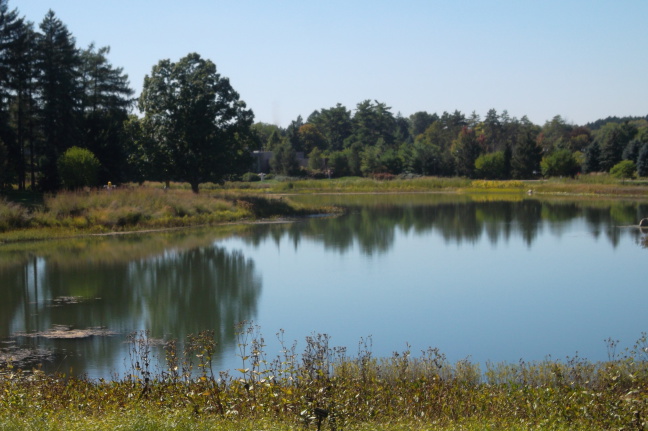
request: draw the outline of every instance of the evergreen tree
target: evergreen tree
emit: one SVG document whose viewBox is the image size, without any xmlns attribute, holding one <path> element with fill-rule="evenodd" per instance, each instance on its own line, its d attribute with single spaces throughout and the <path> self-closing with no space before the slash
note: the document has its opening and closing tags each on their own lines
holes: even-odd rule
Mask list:
<svg viewBox="0 0 648 431">
<path fill-rule="evenodd" d="M 3 174 L 4 180 L 8 182 L 17 174 L 16 169 L 20 170 L 23 165 L 14 130 L 10 125 L 10 112 L 13 101 L 13 85 L 15 82 L 12 66 L 15 60 L 12 48 L 16 41 L 16 35 L 20 28 L 24 25 L 23 20 L 19 18 L 17 9 L 9 10 L 8 0 L 0 0 L 0 140 L 6 153 L 6 163 Z"/>
<path fill-rule="evenodd" d="M 394 135 L 395 118 L 386 104 L 375 101 L 366 100 L 357 104 L 356 112 L 353 118 L 353 135 L 354 141 L 358 142 L 364 147 L 375 146 L 381 138 L 387 146 L 392 146 L 395 140 Z"/>
<path fill-rule="evenodd" d="M 41 34 L 38 40 L 37 57 L 39 74 L 38 79 L 42 125 L 41 132 L 44 138 L 42 153 L 44 157 L 42 172 L 43 176 L 41 186 L 44 190 L 53 190 L 59 187 L 60 181 L 56 164 L 58 158 L 66 149 L 76 145 L 81 145 L 80 121 L 81 93 L 79 83 L 79 72 L 80 60 L 79 53 L 75 46 L 75 40 L 62 22 L 55 15 L 51 9 L 40 24 Z"/>
<path fill-rule="evenodd" d="M 0 142 L 0 190 L 11 186 L 11 181 L 9 177 L 9 170 L 7 169 L 8 165 L 8 153 L 7 149 L 1 139 Z"/>
<path fill-rule="evenodd" d="M 325 137 L 327 144 L 327 149 L 334 151 L 342 150 L 344 146 L 344 142 L 353 132 L 351 112 L 345 107 L 339 103 L 334 107 L 314 112 L 308 119 L 308 123 L 313 123 Z"/>
<path fill-rule="evenodd" d="M 623 150 L 636 134 L 637 130 L 635 126 L 629 123 L 620 124 L 616 123 L 607 123 L 596 132 L 596 140 L 599 144 L 601 152 L 599 161 L 600 165 L 600 170 L 607 172 L 622 159 Z"/>
<path fill-rule="evenodd" d="M 569 149 L 569 137 L 573 127 L 565 122 L 563 118 L 559 115 L 556 115 L 552 120 L 545 123 L 538 138 L 538 143 L 543 150 L 545 154 L 550 154 L 556 149 Z"/>
<path fill-rule="evenodd" d="M 642 143 L 638 139 L 634 139 L 628 143 L 624 149 L 622 155 L 622 160 L 628 160 L 637 161 L 637 158 L 642 145 Z"/>
<path fill-rule="evenodd" d="M 504 161 L 503 172 L 503 179 L 509 179 L 511 176 L 512 165 L 511 167 L 512 159 L 512 152 L 511 145 L 507 142 L 504 147 L 503 154 Z"/>
<path fill-rule="evenodd" d="M 270 163 L 272 169 L 276 174 L 289 176 L 298 174 L 299 166 L 296 152 L 288 139 L 284 139 L 280 145 L 274 150 Z"/>
<path fill-rule="evenodd" d="M 419 111 L 409 116 L 410 131 L 410 135 L 415 139 L 419 135 L 425 132 L 425 130 L 437 120 L 438 120 L 438 115 L 434 114 L 430 114 L 425 111 Z"/>
<path fill-rule="evenodd" d="M 499 150 L 503 148 L 504 144 L 502 140 L 503 129 L 500 118 L 495 109 L 490 109 L 487 113 L 482 124 L 482 127 L 485 138 L 485 146 L 487 151 L 491 152 Z"/>
<path fill-rule="evenodd" d="M 597 141 L 594 141 L 586 148 L 585 153 L 585 159 L 583 167 L 583 172 L 587 173 L 597 172 L 600 171 L 600 147 Z"/>
<path fill-rule="evenodd" d="M 637 162 L 637 172 L 639 176 L 644 177 L 648 177 L 648 143 L 644 143 L 641 148 L 638 155 Z"/>
<path fill-rule="evenodd" d="M 474 130 L 467 127 L 464 127 L 457 138 L 453 143 L 452 147 L 452 151 L 455 161 L 455 167 L 457 175 L 469 177 L 473 177 L 475 170 L 475 162 L 481 153 L 482 148 Z"/>
<path fill-rule="evenodd" d="M 279 133 L 278 130 L 273 130 L 268 138 L 266 145 L 266 151 L 273 151 L 280 145 L 282 141 Z"/>
<path fill-rule="evenodd" d="M 301 141 L 301 137 L 299 133 L 300 128 L 304 125 L 303 119 L 300 114 L 297 119 L 292 121 L 290 125 L 286 129 L 286 135 L 292 147 L 296 151 L 303 151 L 303 142 Z"/>
<path fill-rule="evenodd" d="M 541 148 L 537 145 L 535 136 L 533 132 L 527 128 L 527 129 L 519 135 L 517 144 L 513 149 L 511 162 L 512 174 L 515 178 L 521 179 L 532 178 L 538 173 L 542 152 Z"/>
<path fill-rule="evenodd" d="M 35 82 L 38 73 L 36 65 L 36 40 L 37 36 L 30 21 L 16 29 L 15 36 L 10 48 L 10 86 L 14 94 L 14 100 L 12 112 L 12 121 L 16 137 L 16 156 L 15 164 L 17 171 L 17 181 L 19 189 L 23 190 L 26 186 L 26 178 L 28 166 L 32 187 L 35 183 L 36 166 L 35 153 L 37 118 L 37 106 L 35 98 L 36 87 Z M 29 160 L 25 159 L 28 152 Z"/>
<path fill-rule="evenodd" d="M 114 68 L 105 56 L 110 52 L 109 46 L 96 50 L 93 44 L 87 49 L 81 51 L 81 59 L 82 109 L 83 113 L 82 122 L 83 143 L 101 161 L 102 169 L 98 178 L 103 184 L 108 181 L 117 182 L 124 180 L 126 175 L 125 169 L 127 156 L 124 146 L 124 123 L 128 117 L 129 108 L 133 102 L 132 97 L 134 91 L 130 88 L 127 75 L 123 73 L 123 68 Z"/>
</svg>

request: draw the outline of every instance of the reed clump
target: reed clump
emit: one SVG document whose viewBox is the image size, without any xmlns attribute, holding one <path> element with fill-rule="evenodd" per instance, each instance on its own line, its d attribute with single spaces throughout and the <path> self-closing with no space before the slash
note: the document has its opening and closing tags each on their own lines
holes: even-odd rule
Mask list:
<svg viewBox="0 0 648 431">
<path fill-rule="evenodd" d="M 76 424 L 94 423 L 94 429 L 106 429 L 116 424 L 129 429 L 171 429 L 171 422 L 181 429 L 427 429 L 645 429 L 648 415 L 648 371 L 646 334 L 642 336 L 633 349 L 621 355 L 611 354 L 608 361 L 596 364 L 577 357 L 562 361 L 546 360 L 538 363 L 488 364 L 485 369 L 467 360 L 451 364 L 439 350 L 432 348 L 414 355 L 409 346 L 388 358 L 375 358 L 371 351 L 371 338 L 360 340 L 357 354 L 349 356 L 344 348 L 332 347 L 330 337 L 324 334 L 308 335 L 303 351 L 297 352 L 296 343 L 285 345 L 282 331 L 277 334 L 282 349 L 275 357 L 266 352 L 264 339 L 257 326 L 245 324 L 238 327 L 237 345 L 241 367 L 235 370 L 215 372 L 211 364 L 215 350 L 214 335 L 210 330 L 190 336 L 181 343 L 175 340 L 167 341 L 164 352 L 167 367 L 161 371 L 154 366 L 153 342 L 146 331 L 129 336 L 131 370 L 125 377 L 108 381 L 45 375 L 41 372 L 24 373 L 9 368 L 0 376 L 0 425 L 26 424 L 35 429 L 79 429 Z M 616 342 L 608 340 L 609 352 L 616 349 Z M 200 428 L 207 424 L 215 428 Z"/>
</svg>

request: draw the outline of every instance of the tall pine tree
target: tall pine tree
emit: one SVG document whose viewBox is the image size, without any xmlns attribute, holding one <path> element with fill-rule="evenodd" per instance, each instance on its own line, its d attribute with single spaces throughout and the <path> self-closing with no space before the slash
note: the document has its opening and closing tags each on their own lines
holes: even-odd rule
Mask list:
<svg viewBox="0 0 648 431">
<path fill-rule="evenodd" d="M 116 68 L 111 65 L 106 56 L 111 51 L 109 47 L 96 48 L 91 44 L 88 49 L 81 51 L 80 79 L 82 94 L 82 111 L 81 126 L 84 146 L 94 153 L 101 162 L 102 168 L 98 178 L 101 183 L 122 181 L 127 178 L 125 169 L 127 157 L 123 143 L 124 139 L 124 123 L 128 118 L 129 109 L 133 101 L 132 97 L 134 92 L 129 85 L 128 76 L 124 73 L 122 68 Z"/>
<path fill-rule="evenodd" d="M 0 142 L 2 142 L 5 165 L 2 176 L 0 179 L 0 188 L 5 186 L 16 176 L 16 169 L 20 169 L 20 152 L 18 148 L 15 133 L 10 124 L 10 114 L 11 106 L 14 100 L 11 82 L 13 80 L 11 67 L 12 59 L 12 46 L 19 28 L 23 25 L 23 20 L 19 18 L 17 9 L 9 10 L 8 0 L 0 0 Z"/>
<path fill-rule="evenodd" d="M 51 9 L 40 24 L 41 34 L 38 39 L 37 56 L 39 73 L 38 80 L 42 126 L 43 143 L 42 154 L 43 158 L 41 186 L 44 190 L 55 190 L 61 185 L 57 170 L 56 163 L 59 156 L 68 148 L 75 146 L 82 146 L 80 128 L 81 96 L 81 89 L 79 83 L 79 67 L 81 63 L 79 53 L 75 46 L 75 40 L 67 28 L 56 16 Z"/>
</svg>

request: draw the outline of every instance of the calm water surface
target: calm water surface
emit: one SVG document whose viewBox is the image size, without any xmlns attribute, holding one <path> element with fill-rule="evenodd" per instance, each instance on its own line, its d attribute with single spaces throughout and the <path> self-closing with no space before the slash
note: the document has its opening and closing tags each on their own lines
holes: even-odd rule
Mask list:
<svg viewBox="0 0 648 431">
<path fill-rule="evenodd" d="M 452 362 L 467 358 L 474 362 L 561 359 L 578 355 L 594 361 L 607 359 L 606 338 L 618 339 L 627 348 L 648 329 L 646 269 L 648 234 L 630 226 L 648 215 L 648 203 L 519 200 L 495 201 L 466 196 L 417 194 L 395 196 L 373 195 L 301 197 L 302 201 L 343 205 L 350 209 L 345 216 L 310 218 L 301 221 L 148 235 L 49 242 L 32 246 L 0 246 L 0 338 L 4 352 L 28 348 L 47 354 L 45 369 L 108 378 L 125 374 L 129 366 L 127 334 L 145 329 L 158 339 L 184 338 L 205 329 L 214 329 L 219 346 L 215 365 L 219 369 L 239 368 L 234 327 L 237 322 L 252 321 L 262 329 L 269 358 L 280 352 L 275 333 L 283 328 L 287 342 L 303 347 L 304 337 L 317 333 L 329 334 L 333 346 L 345 346 L 349 355 L 357 353 L 359 340 L 371 338 L 374 356 L 388 356 L 411 345 L 413 354 L 437 346 Z M 69 339 L 43 337 L 58 324 L 73 329 L 103 328 L 116 335 Z"/>
</svg>

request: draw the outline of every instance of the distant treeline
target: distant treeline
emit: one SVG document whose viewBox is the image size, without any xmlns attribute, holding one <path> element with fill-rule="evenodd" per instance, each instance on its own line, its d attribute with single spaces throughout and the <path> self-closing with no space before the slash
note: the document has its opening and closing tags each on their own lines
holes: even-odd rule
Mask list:
<svg viewBox="0 0 648 431">
<path fill-rule="evenodd" d="M 520 119 L 511 116 L 505 111 L 499 113 L 493 108 L 482 118 L 474 112 L 468 116 L 460 111 L 437 113 L 417 112 L 406 118 L 392 113 L 391 108 L 380 102 L 367 100 L 357 104 L 353 112 L 340 104 L 334 107 L 313 112 L 305 121 L 300 117 L 284 129 L 273 125 L 257 123 L 253 127 L 261 139 L 263 150 L 274 152 L 271 165 L 276 174 L 293 175 L 301 173 L 312 175 L 360 175 L 387 178 L 392 175 L 409 174 L 444 176 L 460 176 L 489 179 L 524 179 L 542 176 L 574 176 L 580 173 L 609 172 L 621 177 L 648 176 L 648 117 L 612 117 L 582 126 L 567 123 L 560 115 L 540 126 L 534 124 L 525 116 Z M 296 152 L 303 152 L 308 157 L 308 169 L 298 167 Z"/>
<path fill-rule="evenodd" d="M 196 192 L 201 182 L 240 179 L 246 171 L 254 171 L 250 154 L 257 150 L 272 151 L 271 170 L 280 175 L 320 177 L 358 175 L 387 178 L 399 174 L 473 177 L 490 179 L 525 178 L 611 171 L 617 176 L 648 175 L 648 117 L 611 117 L 581 126 L 567 123 L 559 115 L 539 127 L 525 116 L 519 119 L 491 109 L 482 119 L 478 114 L 417 112 L 407 117 L 396 114 L 384 102 L 364 100 L 351 110 L 341 104 L 311 113 L 305 121 L 300 116 L 285 128 L 263 123 L 253 124 L 253 116 L 226 80 L 216 73 L 215 65 L 193 53 L 175 63 L 162 59 L 145 79 L 143 93 L 136 99 L 124 70 L 108 62 L 109 47 L 79 48 L 64 23 L 50 9 L 37 28 L 4 0 L 0 0 L 0 188 L 37 189 L 50 192 L 65 187 L 150 180 L 189 181 Z M 308 166 L 298 164 L 297 152 L 305 154 Z M 200 68 L 206 78 L 190 74 Z M 141 117 L 132 114 L 137 101 Z"/>
</svg>

